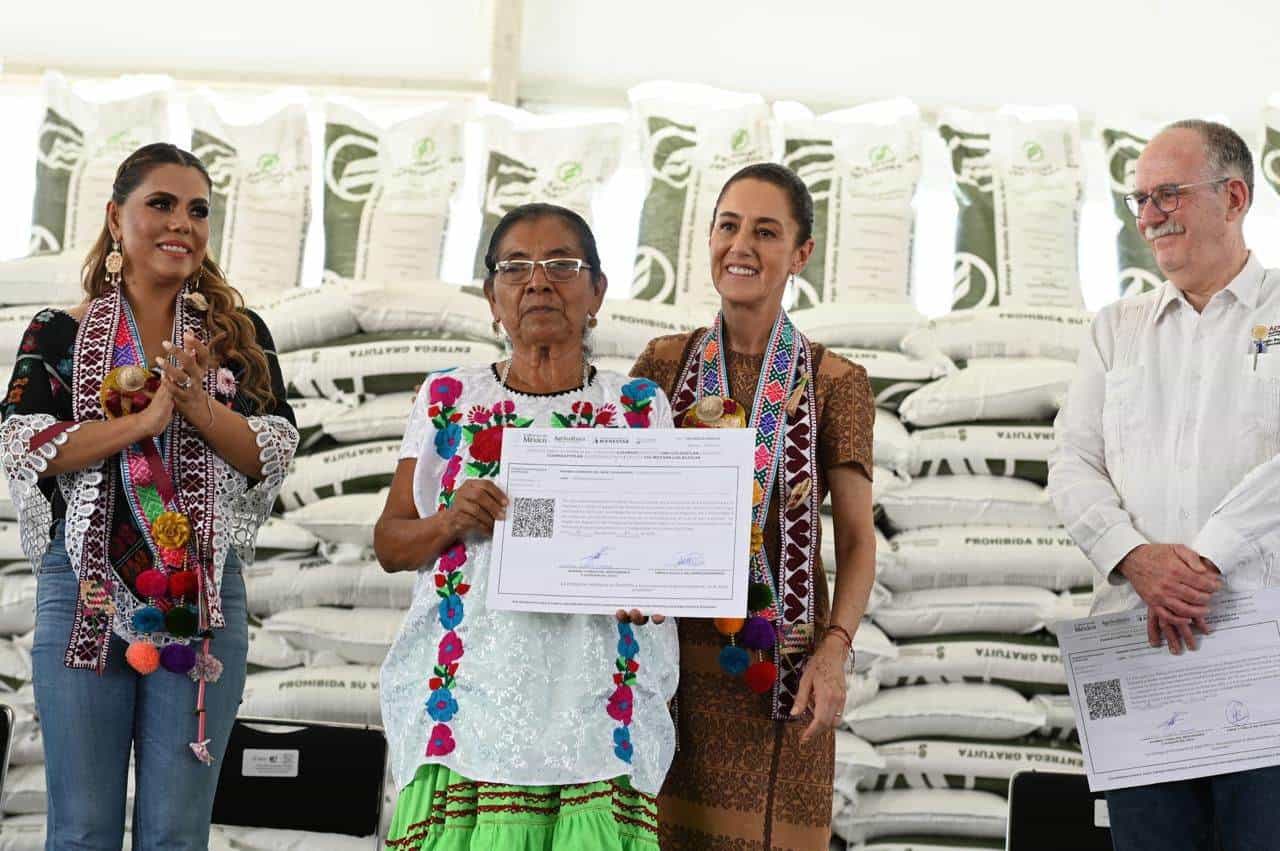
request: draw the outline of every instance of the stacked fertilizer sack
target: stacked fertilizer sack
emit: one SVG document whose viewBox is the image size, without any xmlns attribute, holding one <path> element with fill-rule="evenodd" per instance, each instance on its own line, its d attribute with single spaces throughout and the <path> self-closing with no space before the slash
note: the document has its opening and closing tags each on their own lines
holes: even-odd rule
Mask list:
<svg viewBox="0 0 1280 851">
<path fill-rule="evenodd" d="M 893 649 L 870 667 L 879 692 L 852 682 L 845 720 L 855 737 L 870 743 L 880 765 L 849 739 L 846 749 L 863 755 L 839 767 L 833 826 L 852 847 L 889 851 L 907 846 L 894 837 L 931 837 L 910 846 L 944 850 L 984 842 L 1002 848 L 1007 808 L 1003 797 L 1012 772 L 1024 768 L 1083 771 L 1065 691 L 1065 674 L 1051 629 L 1059 619 L 1086 615 L 1093 569 L 1059 524 L 1044 489 L 1054 439 L 1052 421 L 1071 378 L 1079 348 L 1087 339 L 1089 315 L 1075 309 L 986 308 L 956 312 L 907 333 L 901 341 L 902 356 L 938 366 L 945 374 L 902 398 L 897 419 L 878 411 L 876 435 L 877 464 L 891 463 L 911 480 L 879 496 L 880 519 L 889 536 L 877 561 L 878 581 L 890 597 L 871 612 L 871 620 Z"/>
</svg>

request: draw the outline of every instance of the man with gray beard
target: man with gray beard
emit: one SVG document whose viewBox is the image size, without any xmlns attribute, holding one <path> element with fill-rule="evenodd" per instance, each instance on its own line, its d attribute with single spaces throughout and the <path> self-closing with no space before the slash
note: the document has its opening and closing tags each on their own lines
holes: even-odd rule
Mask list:
<svg viewBox="0 0 1280 851">
<path fill-rule="evenodd" d="M 1149 641 L 1176 654 L 1196 649 L 1196 632 L 1206 633 L 1211 594 L 1221 589 L 1238 592 L 1280 584 L 1276 553 L 1280 547 L 1280 270 L 1266 270 L 1245 244 L 1242 225 L 1253 198 L 1253 162 L 1247 145 L 1232 129 L 1212 122 L 1189 120 L 1169 125 L 1147 144 L 1136 165 L 1136 191 L 1125 199 L 1167 280 L 1159 289 L 1110 304 L 1096 316 L 1067 400 L 1055 424 L 1060 444 L 1050 463 L 1048 489 L 1066 529 L 1096 567 L 1093 615 L 1146 607 Z M 1119 851 L 1280 848 L 1280 768 L 1266 768 L 1107 792 L 1114 846 Z"/>
</svg>

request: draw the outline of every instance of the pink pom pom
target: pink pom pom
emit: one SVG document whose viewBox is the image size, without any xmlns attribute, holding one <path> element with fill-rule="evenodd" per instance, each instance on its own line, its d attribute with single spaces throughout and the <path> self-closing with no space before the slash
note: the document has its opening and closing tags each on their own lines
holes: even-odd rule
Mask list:
<svg viewBox="0 0 1280 851">
<path fill-rule="evenodd" d="M 130 644 L 126 651 L 126 660 L 130 666 L 140 674 L 145 675 L 153 673 L 160 666 L 160 652 L 153 643 L 146 641 L 138 641 Z"/>
<path fill-rule="evenodd" d="M 167 576 L 159 570 L 149 569 L 139 574 L 137 580 L 137 589 L 139 594 L 146 598 L 159 598 L 165 596 L 169 586 L 169 581 Z"/>
<path fill-rule="evenodd" d="M 202 653 L 197 658 L 194 666 L 189 673 L 192 680 L 197 682 L 216 683 L 223 672 L 223 664 L 213 655 L 206 653 Z"/>
</svg>

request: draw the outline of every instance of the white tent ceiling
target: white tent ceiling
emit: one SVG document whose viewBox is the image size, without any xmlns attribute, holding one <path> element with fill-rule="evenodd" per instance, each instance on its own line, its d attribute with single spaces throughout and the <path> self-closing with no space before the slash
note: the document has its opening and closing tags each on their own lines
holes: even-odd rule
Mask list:
<svg viewBox="0 0 1280 851">
<path fill-rule="evenodd" d="M 589 0 L 523 0 L 520 76 L 522 94 L 544 101 L 620 101 L 626 86 L 656 77 L 692 80 L 825 106 L 906 94 L 925 106 L 1071 102 L 1085 115 L 1166 118 L 1172 115 L 1218 113 L 1251 128 L 1267 95 L 1280 88 L 1276 41 L 1280 33 L 1280 5 L 1270 0 L 1229 0 L 1210 5 L 1197 0 L 1080 0 L 1070 5 L 1007 0 L 884 2 L 739 0 L 733 3 L 686 0 L 651 0 L 642 4 Z M 64 0 L 51 15 L 47 6 L 7 0 L 0 32 L 0 59 L 10 71 L 37 72 L 45 67 L 108 71 L 157 71 L 184 76 L 378 84 L 390 87 L 442 85 L 481 89 L 489 78 L 490 20 L 508 0 L 366 0 L 350 5 L 292 1 L 226 0 L 182 10 L 132 1 Z"/>
</svg>

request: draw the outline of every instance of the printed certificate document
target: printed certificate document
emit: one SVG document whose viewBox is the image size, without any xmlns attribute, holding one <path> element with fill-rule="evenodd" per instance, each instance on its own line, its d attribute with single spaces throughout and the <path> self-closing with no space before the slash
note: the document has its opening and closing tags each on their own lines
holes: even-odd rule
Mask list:
<svg viewBox="0 0 1280 851">
<path fill-rule="evenodd" d="M 1146 639 L 1146 609 L 1063 622 L 1058 633 L 1091 789 L 1098 791 L 1215 775 L 1280 764 L 1280 592 L 1279 588 L 1215 597 L 1208 620 L 1212 634 L 1197 637 L 1199 649 L 1173 656 L 1165 646 L 1152 648 Z"/>
<path fill-rule="evenodd" d="M 621 607 L 674 616 L 745 617 L 748 580 L 755 436 L 754 429 L 529 429 L 510 429 L 504 432 L 499 485 L 509 498 L 506 520 L 495 525 L 487 604 L 496 609 L 533 612 L 611 614 Z"/>
</svg>

